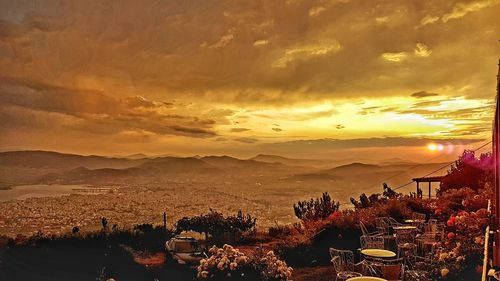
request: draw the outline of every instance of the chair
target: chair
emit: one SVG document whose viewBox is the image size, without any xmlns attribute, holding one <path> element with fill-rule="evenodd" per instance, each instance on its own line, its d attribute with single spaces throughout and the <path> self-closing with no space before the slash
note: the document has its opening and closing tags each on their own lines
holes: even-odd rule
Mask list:
<svg viewBox="0 0 500 281">
<path fill-rule="evenodd" d="M 426 219 L 426 214 L 415 212 L 413 212 L 412 215 L 412 219 L 414 220 L 414 224 L 417 228 L 422 229 L 422 227 Z"/>
<path fill-rule="evenodd" d="M 417 246 L 415 242 L 416 242 L 416 234 L 415 230 L 407 229 L 399 229 L 397 230 L 396 231 L 396 240 L 398 248 L 398 257 L 407 257 L 416 255 Z"/>
<path fill-rule="evenodd" d="M 430 258 L 425 258 L 416 256 L 412 258 L 414 259 L 409 259 L 407 263 L 408 269 L 405 271 L 404 278 L 405 281 L 426 281 L 431 280 L 430 275 L 430 271 L 436 266 L 434 263 L 434 259 Z"/>
<path fill-rule="evenodd" d="M 362 274 L 354 271 L 354 256 L 352 251 L 346 250 L 341 250 L 333 248 L 329 248 L 329 251 L 332 263 L 336 273 L 336 277 L 335 280 L 338 281 L 342 280 L 346 280 L 353 277 L 358 277 L 362 276 Z"/>
<path fill-rule="evenodd" d="M 441 240 L 444 238 L 445 232 L 445 227 L 443 223 L 437 223 L 437 221 L 433 221 L 429 220 L 429 222 L 425 224 L 424 225 L 424 234 L 432 236 L 436 237 L 434 238 L 440 240 Z"/>
<path fill-rule="evenodd" d="M 402 258 L 399 258 L 395 259 L 385 259 L 383 262 L 382 268 L 381 269 L 382 273 L 382 277 L 390 281 L 401 280 L 403 280 L 405 275 L 405 270 L 404 259 Z"/>
<path fill-rule="evenodd" d="M 360 237 L 361 250 L 362 249 L 385 249 L 385 247 L 384 238 L 380 236 L 366 236 L 364 235 Z"/>
<path fill-rule="evenodd" d="M 416 220 L 420 220 L 425 221 L 426 218 L 426 214 L 415 212 L 413 212 L 412 215 L 412 219 Z"/>
<path fill-rule="evenodd" d="M 363 236 L 377 236 L 381 235 L 380 233 L 376 232 L 368 232 L 368 230 L 363 222 L 360 221 L 359 223 L 361 231 L 362 231 Z"/>
<path fill-rule="evenodd" d="M 397 226 L 401 226 L 404 224 L 400 223 L 393 218 L 391 217 L 386 217 L 387 220 L 389 225 L 392 227 Z"/>
<path fill-rule="evenodd" d="M 388 235 L 390 231 L 390 224 L 389 224 L 387 219 L 383 217 L 377 217 L 375 221 L 377 229 L 378 232 L 383 235 Z"/>
</svg>

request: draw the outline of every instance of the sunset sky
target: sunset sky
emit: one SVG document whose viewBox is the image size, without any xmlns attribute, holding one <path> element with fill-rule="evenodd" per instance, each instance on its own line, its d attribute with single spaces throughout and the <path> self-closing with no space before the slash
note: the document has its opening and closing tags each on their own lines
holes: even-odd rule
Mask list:
<svg viewBox="0 0 500 281">
<path fill-rule="evenodd" d="M 490 138 L 498 59 L 500 55 L 500 0 L 452 1 L 351 0 L 193 1 L 46 1 L 0 0 L 0 150 L 38 149 L 87 154 L 124 155 L 136 153 L 186 155 L 226 154 L 243 157 L 266 153 L 305 158 L 329 157 L 426 159 L 437 153 L 455 154 L 465 148 L 479 146 Z M 443 151 L 429 150 L 428 143 L 444 144 Z"/>
</svg>

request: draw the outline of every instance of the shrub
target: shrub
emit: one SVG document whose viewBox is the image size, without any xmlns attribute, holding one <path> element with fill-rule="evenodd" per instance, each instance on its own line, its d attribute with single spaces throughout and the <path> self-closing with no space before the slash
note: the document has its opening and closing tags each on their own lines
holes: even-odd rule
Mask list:
<svg viewBox="0 0 500 281">
<path fill-rule="evenodd" d="M 274 252 L 271 251 L 266 254 L 258 253 L 254 256 L 250 257 L 229 245 L 225 244 L 222 248 L 212 247 L 209 251 L 210 256 L 200 261 L 200 264 L 197 268 L 197 277 L 200 279 L 227 280 L 257 280 L 280 281 L 285 281 L 290 279 L 292 272 L 292 268 L 288 267 L 286 263 L 275 256 Z"/>
<path fill-rule="evenodd" d="M 218 239 L 225 234 L 229 234 L 233 235 L 237 233 L 244 232 L 254 228 L 256 223 L 256 218 L 253 218 L 250 214 L 244 215 L 240 210 L 236 216 L 230 216 L 224 217 L 222 213 L 212 210 L 208 214 L 192 217 L 184 217 L 177 222 L 176 229 L 177 233 L 184 231 L 195 231 L 201 233 L 205 233 L 207 241 L 210 234 Z"/>
<path fill-rule="evenodd" d="M 268 231 L 269 236 L 274 237 L 280 237 L 289 235 L 292 233 L 292 229 L 290 226 L 286 225 L 281 225 L 276 223 L 276 225 L 269 228 Z"/>
<path fill-rule="evenodd" d="M 441 181 L 439 192 L 444 192 L 451 189 L 469 188 L 473 190 L 477 190 L 485 186 L 486 183 L 492 183 L 494 178 L 493 169 L 493 158 L 490 153 L 482 154 L 477 159 L 474 151 L 466 150 L 452 166 L 448 173 Z"/>
<path fill-rule="evenodd" d="M 331 214 L 339 209 L 340 203 L 333 201 L 328 193 L 324 192 L 321 198 L 312 199 L 312 198 L 308 201 L 300 201 L 296 204 L 293 205 L 294 211 L 296 216 L 303 221 L 308 221 L 321 220 L 327 218 Z"/>
</svg>

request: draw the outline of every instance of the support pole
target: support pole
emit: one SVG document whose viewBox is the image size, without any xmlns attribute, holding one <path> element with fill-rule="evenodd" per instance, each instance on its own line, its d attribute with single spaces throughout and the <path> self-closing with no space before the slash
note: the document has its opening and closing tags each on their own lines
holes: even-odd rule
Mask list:
<svg viewBox="0 0 500 281">
<path fill-rule="evenodd" d="M 499 63 L 499 70 L 497 76 L 496 103 L 495 117 L 494 121 L 493 132 L 493 151 L 495 182 L 494 188 L 493 209 L 492 229 L 494 234 L 493 243 L 493 266 L 498 268 L 500 265 L 500 235 L 499 231 L 500 219 L 500 168 L 499 164 L 500 158 L 500 102 L 500 60 Z"/>
<path fill-rule="evenodd" d="M 431 183 L 429 180 L 428 185 L 428 193 L 429 191 L 428 196 L 429 200 L 431 197 Z"/>
</svg>

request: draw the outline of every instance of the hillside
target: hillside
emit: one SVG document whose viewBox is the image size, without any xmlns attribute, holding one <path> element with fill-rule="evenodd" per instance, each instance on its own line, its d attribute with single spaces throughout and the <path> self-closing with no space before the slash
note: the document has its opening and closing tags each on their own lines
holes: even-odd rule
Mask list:
<svg viewBox="0 0 500 281">
<path fill-rule="evenodd" d="M 85 156 L 73 154 L 69 154 L 47 151 L 9 151 L 9 152 L 0 152 L 0 166 L 10 167 L 25 168 L 52 169 L 63 169 L 67 170 L 79 167 L 85 167 L 90 169 L 109 168 L 123 169 L 139 165 L 147 161 L 149 159 L 134 159 L 120 158 L 97 156 L 93 155 L 89 156 Z"/>
<path fill-rule="evenodd" d="M 275 155 L 260 154 L 250 159 L 248 159 L 260 162 L 273 163 L 280 163 L 285 165 L 294 166 L 302 166 L 309 167 L 322 168 L 334 165 L 337 161 L 326 159 L 299 159 L 289 158 L 281 156 Z"/>
</svg>

